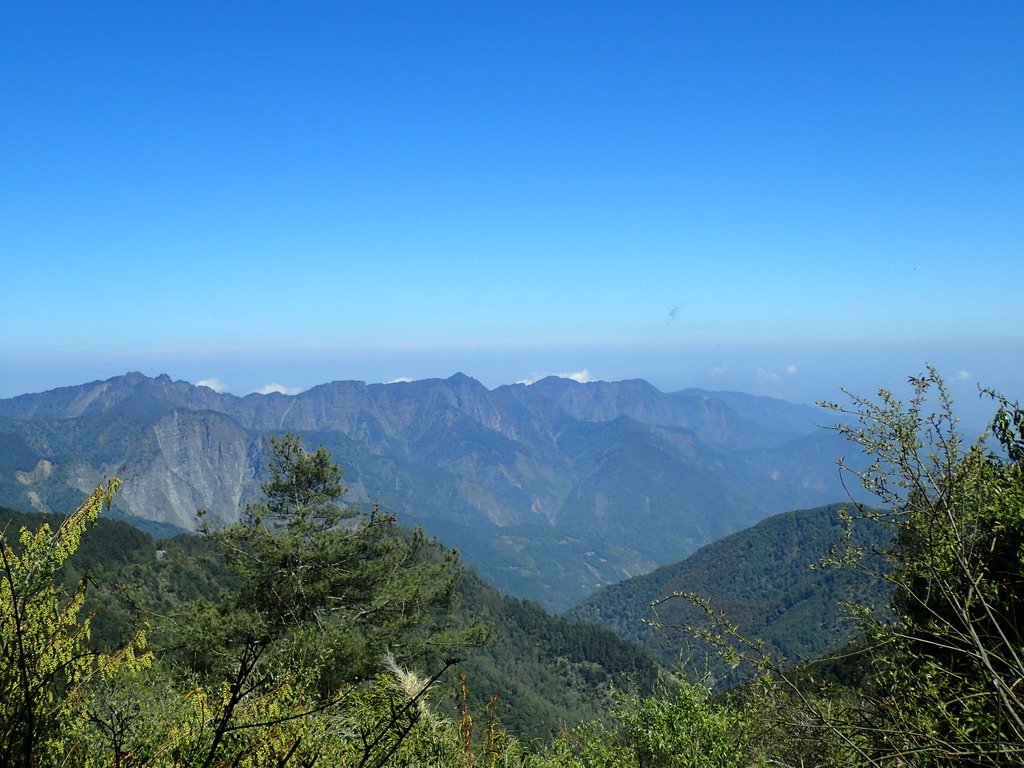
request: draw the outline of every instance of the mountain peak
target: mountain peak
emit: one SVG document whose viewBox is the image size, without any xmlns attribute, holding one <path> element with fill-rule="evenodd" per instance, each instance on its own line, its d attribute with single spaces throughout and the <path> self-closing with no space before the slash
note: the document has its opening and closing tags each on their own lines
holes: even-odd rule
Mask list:
<svg viewBox="0 0 1024 768">
<path fill-rule="evenodd" d="M 533 382 L 530 386 L 539 390 L 550 389 L 564 389 L 580 384 L 576 380 L 552 374 Z"/>
</svg>

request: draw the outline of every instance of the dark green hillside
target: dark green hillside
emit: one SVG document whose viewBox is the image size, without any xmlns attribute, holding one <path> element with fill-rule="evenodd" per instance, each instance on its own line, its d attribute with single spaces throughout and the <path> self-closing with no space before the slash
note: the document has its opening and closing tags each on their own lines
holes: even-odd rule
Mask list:
<svg viewBox="0 0 1024 768">
<path fill-rule="evenodd" d="M 666 661 L 680 659 L 697 674 L 705 671 L 710 651 L 682 628 L 706 623 L 703 614 L 683 599 L 674 598 L 653 609 L 651 603 L 675 593 L 695 593 L 706 597 L 749 637 L 761 639 L 780 654 L 792 660 L 817 657 L 841 646 L 851 635 L 854 628 L 837 605 L 845 600 L 882 604 L 886 597 L 875 582 L 854 573 L 828 568 L 811 568 L 843 540 L 844 530 L 838 514 L 843 505 L 783 513 L 705 547 L 683 561 L 630 580 L 604 588 L 570 612 L 571 617 L 602 623 L 624 637 L 644 643 Z M 854 521 L 855 542 L 865 545 L 881 545 L 882 532 L 876 524 Z M 711 661 L 711 671 L 722 674 L 722 666 Z M 654 629 L 647 622 L 659 622 L 670 628 Z"/>
<path fill-rule="evenodd" d="M 155 558 L 156 545 L 151 537 L 136 527 L 125 522 L 100 518 L 94 531 L 84 538 L 69 562 L 79 572 L 114 571 L 132 563 L 150 561 Z M 0 506 L 0 530 L 6 530 L 9 538 L 16 539 L 20 528 L 27 527 L 34 530 L 46 521 L 52 528 L 58 527 L 66 517 L 62 515 L 43 515 L 35 513 L 26 513 Z"/>
<path fill-rule="evenodd" d="M 505 596 L 469 571 L 461 581 L 458 611 L 468 623 L 482 620 L 491 630 L 491 641 L 483 647 L 466 649 L 458 666 L 445 678 L 454 696 L 461 672 L 465 677 L 472 707 L 481 708 L 497 693 L 500 721 L 514 732 L 531 737 L 547 737 L 559 726 L 606 715 L 611 687 L 649 693 L 661 668 L 649 651 L 598 625 L 550 615 L 535 603 Z M 122 521 L 100 519 L 65 568 L 62 578 L 70 586 L 87 573 L 91 579 L 85 611 L 92 614 L 92 644 L 103 649 L 123 643 L 144 620 L 148 622 L 151 647 L 159 648 L 177 613 L 197 598 L 215 600 L 234 580 L 213 543 L 202 537 L 187 534 L 156 542 L 150 535 Z M 35 530 L 45 519 L 55 529 L 64 517 L 27 514 L 0 507 L 0 531 L 7 525 L 8 537 L 16 537 L 21 525 Z"/>
<path fill-rule="evenodd" d="M 580 531 L 566 532 L 556 538 L 549 527 L 523 525 L 500 528 L 460 529 L 444 524 L 430 523 L 430 531 L 446 542 L 452 539 L 454 533 L 459 533 L 459 552 L 467 563 L 487 563 L 487 576 L 501 586 L 501 591 L 541 602 L 548 610 L 567 609 L 573 604 L 565 598 L 567 593 L 587 594 L 607 580 L 624 578 L 651 570 L 658 565 L 652 558 L 640 558 L 635 551 L 619 543 Z M 552 584 L 539 584 L 542 574 L 551 574 Z M 612 565 L 629 561 L 630 567 Z M 419 524 L 425 521 L 410 518 Z M 560 590 L 556 584 L 560 581 L 563 585 Z"/>
<path fill-rule="evenodd" d="M 659 666 L 648 651 L 638 644 L 625 641 L 606 628 L 593 624 L 551 615 L 534 602 L 504 596 L 472 574 L 467 574 L 462 586 L 463 611 L 493 627 L 494 641 L 486 647 L 469 650 L 461 667 L 479 707 L 492 693 L 498 693 L 501 701 L 499 716 L 506 727 L 519 734 L 538 737 L 550 736 L 556 727 L 605 716 L 611 703 L 611 689 L 633 689 L 650 694 L 659 673 Z"/>
<path fill-rule="evenodd" d="M 148 534 L 125 522 L 100 518 L 93 530 L 83 537 L 80 546 L 61 571 L 60 578 L 66 586 L 70 587 L 78 583 L 83 576 L 88 576 L 92 588 L 86 593 L 86 612 L 97 614 L 92 624 L 92 640 L 96 647 L 103 648 L 111 647 L 132 633 L 138 622 L 133 600 L 129 591 L 125 590 L 125 580 L 137 572 L 150 572 L 156 559 L 157 546 Z M 45 521 L 53 529 L 57 529 L 66 518 L 62 515 L 27 514 L 5 507 L 0 507 L 0 531 L 6 531 L 9 540 L 16 541 L 22 526 L 34 531 Z"/>
</svg>

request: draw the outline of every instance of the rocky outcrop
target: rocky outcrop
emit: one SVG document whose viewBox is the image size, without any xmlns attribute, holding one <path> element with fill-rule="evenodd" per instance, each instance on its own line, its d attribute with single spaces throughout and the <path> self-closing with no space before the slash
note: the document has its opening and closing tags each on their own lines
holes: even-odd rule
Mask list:
<svg viewBox="0 0 1024 768">
<path fill-rule="evenodd" d="M 262 459 L 262 438 L 239 427 L 236 422 L 218 414 L 176 410 L 161 418 L 151 427 L 156 450 L 152 460 L 143 465 L 130 465 L 124 476 L 126 492 L 119 497 L 119 504 L 128 515 L 172 524 L 188 530 L 195 527 L 197 510 L 206 510 L 227 522 L 235 520 L 245 503 L 253 499 L 257 491 Z"/>
</svg>

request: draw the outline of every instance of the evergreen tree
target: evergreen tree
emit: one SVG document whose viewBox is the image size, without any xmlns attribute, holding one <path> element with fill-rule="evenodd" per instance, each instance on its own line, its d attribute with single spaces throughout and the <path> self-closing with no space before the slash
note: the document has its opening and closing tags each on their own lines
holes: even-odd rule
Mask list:
<svg viewBox="0 0 1024 768">
<path fill-rule="evenodd" d="M 346 700 L 359 682 L 373 677 L 380 669 L 383 658 L 447 669 L 452 648 L 479 638 L 477 629 L 461 630 L 448 618 L 461 571 L 453 552 L 441 552 L 419 531 L 408 533 L 394 524 L 394 518 L 375 507 L 368 513 L 337 502 L 345 490 L 340 471 L 323 447 L 308 453 L 294 434 L 268 440 L 270 478 L 263 484 L 264 500 L 247 506 L 239 522 L 219 529 L 206 526 L 203 533 L 221 546 L 239 587 L 217 601 L 200 600 L 192 606 L 178 639 L 179 658 L 211 685 L 224 686 L 219 708 L 210 720 L 209 766 L 225 749 L 229 735 L 261 724 L 241 715 L 249 702 L 274 695 L 285 687 L 313 692 L 312 710 L 325 711 Z M 295 718 L 303 713 L 285 712 L 270 719 Z"/>
</svg>

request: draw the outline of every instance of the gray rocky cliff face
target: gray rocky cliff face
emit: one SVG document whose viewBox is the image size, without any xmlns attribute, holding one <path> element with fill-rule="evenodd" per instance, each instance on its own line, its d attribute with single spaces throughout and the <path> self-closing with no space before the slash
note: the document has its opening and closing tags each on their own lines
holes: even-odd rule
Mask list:
<svg viewBox="0 0 1024 768">
<path fill-rule="evenodd" d="M 152 428 L 158 451 L 147 466 L 132 467 L 125 477 L 124 492 L 118 497 L 118 505 L 131 516 L 174 524 L 185 529 L 196 528 L 195 512 L 200 509 L 207 510 L 227 522 L 236 520 L 242 507 L 257 495 L 262 461 L 261 437 L 241 429 L 234 421 L 209 413 L 175 411 L 160 419 Z"/>
<path fill-rule="evenodd" d="M 117 475 L 123 479 L 122 489 L 115 498 L 114 507 L 128 516 L 172 525 L 185 530 L 195 530 L 197 509 L 208 510 L 226 523 L 237 519 L 241 508 L 257 495 L 262 461 L 262 436 L 243 429 L 228 417 L 206 411 L 183 411 L 177 410 L 136 427 L 134 440 L 128 439 L 121 449 L 101 457 L 89 456 L 87 451 L 68 452 L 57 465 L 63 469 L 56 477 L 85 495 L 107 478 Z"/>
</svg>

